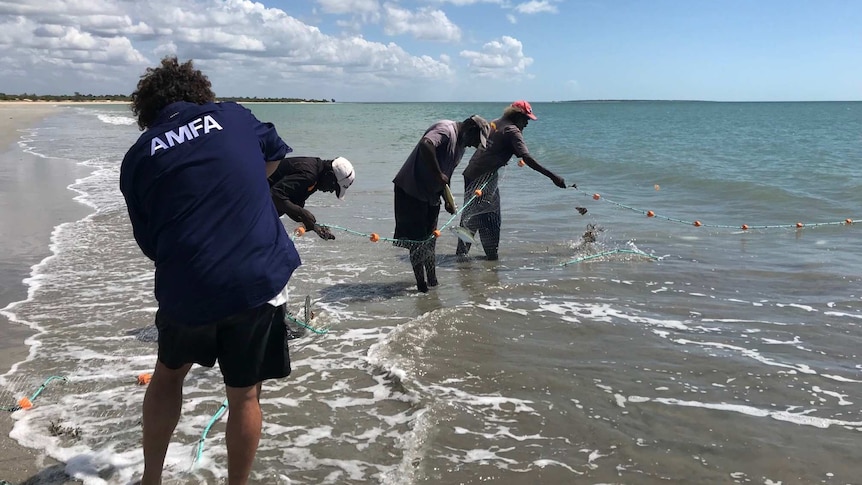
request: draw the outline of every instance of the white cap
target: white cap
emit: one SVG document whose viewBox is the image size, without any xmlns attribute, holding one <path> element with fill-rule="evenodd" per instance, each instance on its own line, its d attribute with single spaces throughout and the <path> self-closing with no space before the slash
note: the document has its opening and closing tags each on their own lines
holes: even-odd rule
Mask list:
<svg viewBox="0 0 862 485">
<path fill-rule="evenodd" d="M 344 199 L 346 192 L 355 180 L 355 175 L 353 165 L 346 158 L 338 157 L 332 161 L 332 168 L 337 180 L 336 194 L 339 199 Z"/>
</svg>

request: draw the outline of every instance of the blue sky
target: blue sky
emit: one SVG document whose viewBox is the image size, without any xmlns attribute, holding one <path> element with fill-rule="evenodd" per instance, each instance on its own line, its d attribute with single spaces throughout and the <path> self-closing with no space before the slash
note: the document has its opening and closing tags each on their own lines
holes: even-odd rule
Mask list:
<svg viewBox="0 0 862 485">
<path fill-rule="evenodd" d="M 258 2 L 239 0 L 44 0 L 0 1 L 0 92 L 129 94 L 142 73 L 166 54 L 193 60 L 210 77 L 217 95 L 330 98 L 340 101 L 506 101 L 523 98 L 533 101 L 608 99 L 686 99 L 728 101 L 862 100 L 862 0 L 729 0 L 725 1 L 687 0 L 269 0 Z"/>
</svg>

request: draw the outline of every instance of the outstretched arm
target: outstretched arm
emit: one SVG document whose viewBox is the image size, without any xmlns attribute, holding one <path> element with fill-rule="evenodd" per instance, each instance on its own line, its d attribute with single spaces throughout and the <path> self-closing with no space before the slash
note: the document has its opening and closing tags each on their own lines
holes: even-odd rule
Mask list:
<svg viewBox="0 0 862 485">
<path fill-rule="evenodd" d="M 525 155 L 522 159 L 524 160 L 525 164 L 534 170 L 544 175 L 550 179 L 557 186 L 561 188 L 566 188 L 566 185 L 564 179 L 544 167 L 536 161 L 533 157 L 529 155 Z"/>
<path fill-rule="evenodd" d="M 300 222 L 305 225 L 307 230 L 312 230 L 312 229 L 316 222 L 315 216 L 309 211 L 285 198 L 273 193 L 272 198 L 274 204 L 277 210 L 279 216 L 286 215 L 296 222 Z"/>
<path fill-rule="evenodd" d="M 335 239 L 334 235 L 330 232 L 328 228 L 316 224 L 316 218 L 311 212 L 295 204 L 288 199 L 280 197 L 273 193 L 272 199 L 279 216 L 286 215 L 295 221 L 303 223 L 307 231 L 314 231 L 323 239 Z"/>
</svg>

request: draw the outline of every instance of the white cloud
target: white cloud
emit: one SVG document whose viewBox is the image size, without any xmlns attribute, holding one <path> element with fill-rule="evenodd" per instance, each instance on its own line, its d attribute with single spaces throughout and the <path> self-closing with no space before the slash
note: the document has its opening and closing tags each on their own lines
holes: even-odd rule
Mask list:
<svg viewBox="0 0 862 485">
<path fill-rule="evenodd" d="M 409 33 L 417 39 L 450 42 L 458 42 L 461 38 L 461 29 L 449 20 L 443 11 L 426 8 L 414 12 L 401 8 L 395 4 L 387 3 L 384 7 L 384 32 L 388 35 L 398 35 Z"/>
<path fill-rule="evenodd" d="M 28 54 L 34 62 L 44 62 L 53 66 L 74 63 L 84 64 L 105 62 L 112 66 L 121 65 L 126 66 L 146 62 L 145 58 L 125 37 L 102 37 L 80 29 L 74 26 L 50 24 L 38 24 L 26 18 L 17 17 L 12 23 L 0 23 L 0 44 L 11 57 L 24 57 Z"/>
<path fill-rule="evenodd" d="M 464 6 L 477 4 L 481 3 L 498 4 L 502 5 L 506 3 L 507 0 L 435 0 L 439 3 L 446 3 L 451 4 L 457 6 Z"/>
<path fill-rule="evenodd" d="M 504 36 L 499 39 L 484 44 L 480 52 L 465 50 L 459 54 L 469 60 L 469 68 L 474 75 L 484 77 L 503 76 L 509 74 L 515 74 L 522 75 L 526 73 L 527 67 L 533 63 L 533 59 L 524 55 L 521 41 L 508 36 Z"/>
<path fill-rule="evenodd" d="M 91 15 L 79 17 L 80 26 L 85 30 L 105 36 L 134 35 L 148 35 L 154 33 L 154 29 L 148 25 L 142 22 L 134 23 L 128 15 Z"/>
<path fill-rule="evenodd" d="M 41 93 L 94 92 L 130 93 L 145 68 L 156 64 L 160 57 L 171 53 L 183 59 L 191 59 L 209 75 L 215 87 L 227 87 L 231 92 L 224 95 L 294 95 L 298 87 L 309 93 L 319 91 L 323 87 L 365 82 L 381 84 L 406 83 L 414 79 L 447 79 L 453 77 L 448 58 L 412 55 L 397 44 L 370 41 L 360 35 L 338 36 L 328 35 L 279 9 L 246 0 L 189 0 L 184 3 L 162 0 L 143 2 L 123 0 L 26 0 L 18 4 L 0 0 L 0 52 L 6 61 L 0 73 L 0 84 L 9 92 L 30 92 L 37 87 Z M 392 23 L 393 32 L 407 33 L 421 39 L 452 40 L 460 39 L 460 30 L 440 11 L 425 9 L 405 17 L 426 27 Z M 376 0 L 317 0 L 322 8 L 332 11 L 372 12 L 380 6 Z M 277 79 L 292 79 L 294 85 L 281 85 Z M 52 87 L 49 80 L 59 78 L 64 82 Z M 257 86 L 257 93 L 249 93 L 248 86 Z"/>
<path fill-rule="evenodd" d="M 166 42 L 159 45 L 153 49 L 153 53 L 157 56 L 161 58 L 162 57 L 176 55 L 178 49 L 176 45 L 172 42 Z"/>
<path fill-rule="evenodd" d="M 333 14 L 373 13 L 378 11 L 380 7 L 378 0 L 316 0 L 324 13 Z"/>
<path fill-rule="evenodd" d="M 380 13 L 380 5 L 378 0 L 315 0 L 321 7 L 321 12 L 326 14 L 343 15 L 353 15 L 357 16 L 366 22 L 378 22 Z"/>
<path fill-rule="evenodd" d="M 108 0 L 23 0 L 21 1 L 0 1 L 0 15 L 26 15 L 52 13 L 58 15 L 98 15 L 107 12 L 116 11 L 116 2 Z"/>
<path fill-rule="evenodd" d="M 513 9 L 516 11 L 523 14 L 552 13 L 557 13 L 558 11 L 557 6 L 546 0 L 532 0 L 518 5 Z"/>
</svg>

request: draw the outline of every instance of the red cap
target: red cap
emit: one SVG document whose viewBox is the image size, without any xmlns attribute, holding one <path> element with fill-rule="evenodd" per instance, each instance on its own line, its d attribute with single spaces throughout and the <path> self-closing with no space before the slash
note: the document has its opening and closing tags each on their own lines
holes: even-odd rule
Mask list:
<svg viewBox="0 0 862 485">
<path fill-rule="evenodd" d="M 529 118 L 536 121 L 537 117 L 533 113 L 530 103 L 524 100 L 519 100 L 514 102 L 513 102 L 511 106 L 520 112 L 524 114 Z"/>
</svg>

